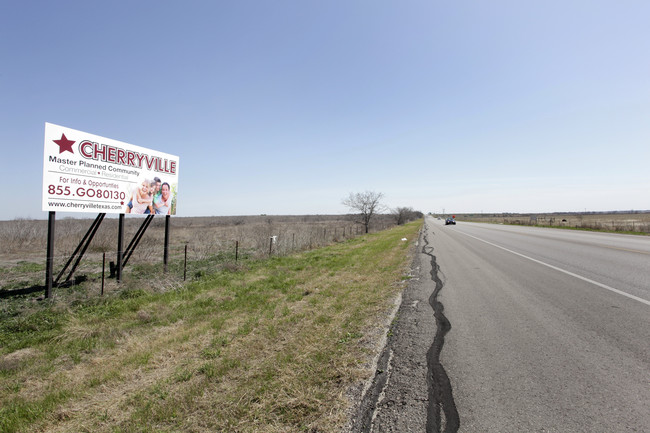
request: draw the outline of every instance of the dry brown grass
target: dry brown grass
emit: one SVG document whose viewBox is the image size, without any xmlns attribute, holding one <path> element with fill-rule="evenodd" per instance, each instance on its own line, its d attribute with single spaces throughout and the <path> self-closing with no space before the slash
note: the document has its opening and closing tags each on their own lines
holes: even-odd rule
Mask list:
<svg viewBox="0 0 650 433">
<path fill-rule="evenodd" d="M 261 216 L 170 218 L 170 262 L 173 266 L 171 279 L 182 280 L 186 246 L 190 277 L 203 275 L 209 271 L 193 264 L 222 255 L 222 261 L 233 267 L 237 242 L 239 258 L 268 256 L 270 250 L 272 255 L 283 255 L 319 247 L 352 238 L 363 233 L 362 226 L 354 221 L 356 217 L 349 215 Z M 47 235 L 47 221 L 23 219 L 0 221 L 0 245 L 4 245 L 0 253 L 0 290 L 20 289 L 44 284 Z M 87 283 L 88 289 L 94 297 L 100 291 L 103 253 L 106 255 L 105 274 L 109 275 L 109 262 L 116 261 L 118 222 L 116 218 L 105 218 L 74 275 L 87 276 L 93 280 Z M 58 275 L 93 222 L 89 219 L 62 218 L 56 221 L 55 234 L 54 277 Z M 162 269 L 165 219 L 159 217 L 154 219 L 129 261 L 125 273 L 138 266 L 156 266 Z M 127 217 L 125 225 L 125 248 L 145 219 L 137 217 Z M 372 227 L 373 231 L 378 231 L 394 225 L 393 217 L 387 215 L 379 215 Z M 116 288 L 109 280 L 107 290 Z M 67 269 L 60 281 L 64 280 L 71 268 Z M 271 245 L 271 236 L 276 236 L 276 241 Z"/>
</svg>

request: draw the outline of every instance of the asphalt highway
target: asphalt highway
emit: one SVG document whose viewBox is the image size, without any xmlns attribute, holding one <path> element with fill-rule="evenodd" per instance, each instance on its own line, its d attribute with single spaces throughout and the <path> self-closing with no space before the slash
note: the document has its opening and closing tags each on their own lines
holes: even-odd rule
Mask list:
<svg viewBox="0 0 650 433">
<path fill-rule="evenodd" d="M 443 221 L 427 216 L 414 263 L 414 279 L 405 292 L 374 383 L 366 397 L 357 430 L 373 432 L 427 432 L 448 431 L 475 432 L 650 432 L 650 237 L 527 227 L 464 223 L 446 226 Z"/>
</svg>

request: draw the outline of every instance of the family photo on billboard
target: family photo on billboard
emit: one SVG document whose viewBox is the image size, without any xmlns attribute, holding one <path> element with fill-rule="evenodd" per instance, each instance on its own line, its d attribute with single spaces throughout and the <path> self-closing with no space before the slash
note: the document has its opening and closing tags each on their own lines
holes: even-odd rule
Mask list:
<svg viewBox="0 0 650 433">
<path fill-rule="evenodd" d="M 152 178 L 145 178 L 134 187 L 130 199 L 125 208 L 125 213 L 137 214 L 166 215 L 171 215 L 175 213 L 172 205 L 173 201 L 172 188 L 168 182 L 164 182 L 158 177 Z"/>
</svg>

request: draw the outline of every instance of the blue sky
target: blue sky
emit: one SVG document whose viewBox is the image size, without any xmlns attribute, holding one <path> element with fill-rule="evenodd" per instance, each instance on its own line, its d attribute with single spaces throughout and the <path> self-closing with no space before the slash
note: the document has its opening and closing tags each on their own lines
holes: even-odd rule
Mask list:
<svg viewBox="0 0 650 433">
<path fill-rule="evenodd" d="M 650 3 L 644 0 L 446 1 L 302 1 L 21 1 L 0 1 L 0 144 L 4 158 L 1 219 L 47 217 L 41 209 L 42 163 L 44 123 L 48 122 L 179 156 L 178 216 L 266 214 L 335 214 L 348 212 L 340 201 L 350 193 L 368 190 L 384 192 L 386 206 L 410 206 L 425 212 L 533 212 L 650 209 Z"/>
</svg>

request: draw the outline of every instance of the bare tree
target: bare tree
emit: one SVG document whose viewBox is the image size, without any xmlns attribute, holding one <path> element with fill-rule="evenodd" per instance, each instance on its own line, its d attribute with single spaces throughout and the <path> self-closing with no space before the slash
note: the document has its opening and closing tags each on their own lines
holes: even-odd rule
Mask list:
<svg viewBox="0 0 650 433">
<path fill-rule="evenodd" d="M 411 217 L 414 211 L 411 207 L 397 207 L 392 210 L 392 214 L 396 221 L 397 225 L 402 225 L 406 223 Z"/>
<path fill-rule="evenodd" d="M 408 207 L 399 207 L 392 209 L 391 213 L 395 220 L 398 225 L 402 225 L 406 223 L 409 219 L 412 213 L 414 212 L 412 208 Z"/>
<path fill-rule="evenodd" d="M 421 211 L 417 211 L 410 207 L 398 207 L 393 209 L 392 209 L 391 213 L 395 220 L 398 225 L 402 225 L 408 222 L 421 218 L 425 215 Z"/>
<path fill-rule="evenodd" d="M 369 229 L 369 225 L 371 220 L 375 214 L 383 210 L 384 206 L 379 202 L 383 198 L 384 194 L 371 191 L 367 191 L 362 193 L 350 193 L 349 197 L 343 200 L 342 203 L 343 204 L 351 209 L 360 212 L 361 222 L 365 227 L 365 232 L 368 233 Z"/>
</svg>

